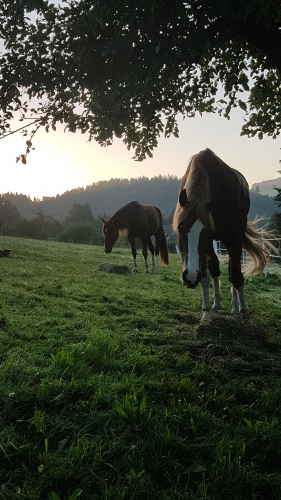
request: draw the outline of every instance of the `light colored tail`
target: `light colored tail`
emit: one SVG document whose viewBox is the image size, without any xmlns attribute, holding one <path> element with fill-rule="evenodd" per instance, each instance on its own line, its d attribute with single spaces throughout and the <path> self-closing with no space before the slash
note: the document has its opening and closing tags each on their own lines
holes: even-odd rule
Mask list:
<svg viewBox="0 0 281 500">
<path fill-rule="evenodd" d="M 247 276 L 259 274 L 264 268 L 270 260 L 270 256 L 273 252 L 278 254 L 278 250 L 269 239 L 274 240 L 275 238 L 273 234 L 269 231 L 264 230 L 264 228 L 260 229 L 257 228 L 257 223 L 262 219 L 256 219 L 248 222 L 247 224 L 245 233 L 243 237 L 242 244 L 243 249 L 250 255 L 251 261 L 245 268 L 245 273 Z"/>
</svg>

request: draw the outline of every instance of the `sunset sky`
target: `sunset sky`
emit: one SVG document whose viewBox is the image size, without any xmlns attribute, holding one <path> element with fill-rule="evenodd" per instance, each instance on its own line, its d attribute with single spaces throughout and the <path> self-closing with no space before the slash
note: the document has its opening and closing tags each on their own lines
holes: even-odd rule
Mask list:
<svg viewBox="0 0 281 500">
<path fill-rule="evenodd" d="M 239 170 L 244 174 L 250 186 L 254 183 L 279 177 L 278 171 L 280 167 L 278 162 L 281 157 L 281 140 L 266 137 L 261 141 L 256 138 L 239 137 L 243 121 L 243 111 L 233 110 L 230 121 L 216 115 L 205 114 L 192 119 L 179 120 L 180 138 L 160 139 L 158 147 L 154 152 L 154 157 L 141 162 L 132 161 L 133 151 L 128 151 L 122 141 L 116 139 L 112 147 L 102 148 L 96 142 L 87 143 L 86 135 L 67 133 L 60 131 L 47 133 L 42 130 L 35 137 L 33 143 L 35 149 L 28 157 L 26 166 L 16 162 L 16 157 L 25 151 L 25 138 L 19 133 L 0 140 L 1 166 L 2 171 L 0 189 L 0 193 L 10 192 L 26 194 L 33 197 L 53 196 L 78 187 L 85 187 L 99 181 L 114 178 L 136 178 L 144 175 L 150 178 L 154 176 L 171 174 L 180 177 L 184 174 L 190 157 L 206 147 L 210 148 L 230 166 Z"/>
</svg>

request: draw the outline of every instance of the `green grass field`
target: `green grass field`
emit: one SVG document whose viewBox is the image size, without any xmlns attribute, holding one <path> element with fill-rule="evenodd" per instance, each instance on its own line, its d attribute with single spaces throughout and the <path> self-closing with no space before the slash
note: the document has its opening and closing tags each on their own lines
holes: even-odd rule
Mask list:
<svg viewBox="0 0 281 500">
<path fill-rule="evenodd" d="M 129 249 L 116 249 L 108 256 L 98 247 L 1 237 L 1 248 L 11 248 L 10 257 L 0 259 L 0 434 L 0 499 L 73 500 L 79 497 L 84 500 L 268 500 L 281 498 L 281 303 L 279 266 L 270 268 L 270 273 L 249 279 L 246 285 L 246 295 L 250 311 L 248 319 L 237 319 L 230 316 L 230 285 L 227 279 L 227 265 L 222 265 L 223 310 L 207 325 L 201 325 L 201 289 L 187 290 L 180 284 L 180 258 L 170 254 L 170 266 L 145 275 L 142 254 L 138 255 L 139 273 L 122 275 L 99 271 L 99 264 L 106 263 L 133 265 Z"/>
</svg>

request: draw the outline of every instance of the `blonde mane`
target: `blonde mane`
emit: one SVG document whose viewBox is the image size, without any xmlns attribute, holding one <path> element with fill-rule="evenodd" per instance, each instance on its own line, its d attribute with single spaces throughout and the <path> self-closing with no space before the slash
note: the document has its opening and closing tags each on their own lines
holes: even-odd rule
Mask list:
<svg viewBox="0 0 281 500">
<path fill-rule="evenodd" d="M 209 178 L 207 173 L 200 163 L 200 159 L 201 153 L 193 156 L 190 161 L 186 172 L 181 181 L 180 187 L 180 191 L 185 189 L 188 202 L 183 208 L 178 201 L 175 211 L 173 221 L 173 226 L 174 230 L 177 230 L 179 225 L 189 214 L 192 208 L 195 207 L 197 216 L 206 227 L 209 227 L 214 230 L 215 228 L 214 221 L 212 216 L 206 205 L 212 200 L 209 184 Z"/>
</svg>

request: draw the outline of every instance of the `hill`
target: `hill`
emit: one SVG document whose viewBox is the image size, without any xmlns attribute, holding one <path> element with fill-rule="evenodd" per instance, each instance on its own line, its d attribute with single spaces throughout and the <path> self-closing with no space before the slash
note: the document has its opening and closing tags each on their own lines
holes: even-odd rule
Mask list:
<svg viewBox="0 0 281 500">
<path fill-rule="evenodd" d="M 103 216 L 109 217 L 121 206 L 130 201 L 137 200 L 144 204 L 153 204 L 159 207 L 164 217 L 169 218 L 175 207 L 179 189 L 179 178 L 170 176 L 166 177 L 161 176 L 150 179 L 146 177 L 127 179 L 112 179 L 108 181 L 102 181 L 83 188 L 74 189 L 53 197 L 45 197 L 41 200 L 32 200 L 28 196 L 9 193 L 4 193 L 3 198 L 11 200 L 22 216 L 28 219 L 32 219 L 35 213 L 38 208 L 42 209 L 46 215 L 52 217 L 58 221 L 63 222 L 67 216 L 73 204 L 76 203 L 83 205 L 88 204 L 94 217 Z M 257 216 L 270 217 L 276 212 L 279 211 L 272 196 L 262 194 L 259 189 L 255 188 L 250 191 L 251 205 L 249 219 L 253 219 Z M 269 183 L 274 181 L 266 181 Z"/>
<path fill-rule="evenodd" d="M 275 188 L 277 188 L 281 189 L 281 177 L 278 177 L 278 178 L 270 180 L 264 181 L 259 182 L 252 185 L 252 190 L 258 192 L 262 195 L 267 195 L 272 197 L 276 196 L 277 192 L 276 192 Z"/>
<path fill-rule="evenodd" d="M 121 206 L 130 201 L 137 200 L 141 203 L 146 204 L 153 204 L 158 206 L 166 218 L 175 207 L 179 188 L 179 178 L 170 176 L 166 177 L 159 176 L 149 179 L 145 177 L 128 179 L 112 179 L 108 181 L 102 181 L 83 188 L 73 189 L 55 197 L 44 197 L 41 201 L 33 200 L 26 196 L 7 193 L 3 195 L 5 199 L 10 199 L 24 217 L 29 218 L 34 218 L 34 212 L 38 206 L 48 215 L 62 222 L 67 216 L 69 211 L 74 203 L 78 203 L 83 205 L 88 204 L 92 211 L 94 217 L 96 218 L 100 215 L 110 216 Z"/>
</svg>

